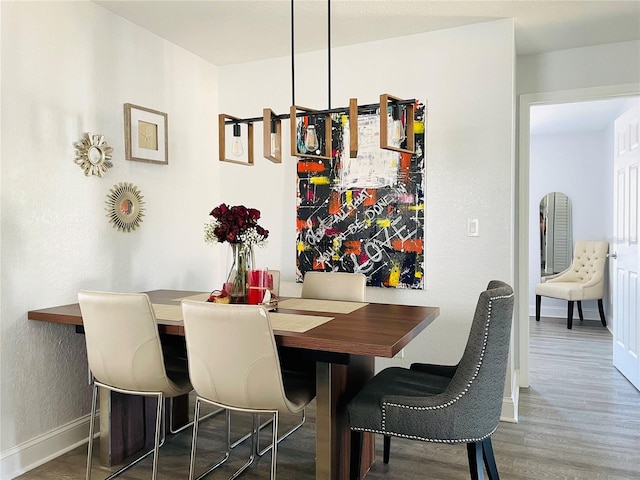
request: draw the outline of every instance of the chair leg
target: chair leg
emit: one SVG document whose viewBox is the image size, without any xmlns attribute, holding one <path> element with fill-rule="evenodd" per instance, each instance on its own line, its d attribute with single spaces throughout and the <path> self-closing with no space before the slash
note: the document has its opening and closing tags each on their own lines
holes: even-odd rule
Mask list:
<svg viewBox="0 0 640 480">
<path fill-rule="evenodd" d="M 582 305 L 581 301 L 577 301 L 578 310 L 580 321 L 583 321 L 584 319 L 582 307 Z"/>
<path fill-rule="evenodd" d="M 391 438 L 388 434 L 384 436 L 383 458 L 383 463 L 387 464 L 389 463 L 390 451 L 390 444 Z"/>
<path fill-rule="evenodd" d="M 157 466 L 160 446 L 164 443 L 164 423 L 163 419 L 164 411 L 164 399 L 162 393 L 140 392 L 127 391 L 104 384 L 98 382 L 94 380 L 94 396 L 92 408 L 92 414 L 95 418 L 95 411 L 98 387 L 105 388 L 112 391 L 128 394 L 134 394 L 144 396 L 156 397 L 157 400 L 154 447 L 137 458 L 109 475 L 103 480 L 112 480 L 150 455 L 153 455 L 153 465 L 152 480 L 157 477 Z M 91 475 L 91 464 L 93 428 L 90 423 L 90 433 L 91 437 L 87 468 L 87 480 L 89 480 Z"/>
<path fill-rule="evenodd" d="M 275 480 L 276 476 L 277 455 L 278 439 L 278 422 L 279 412 L 275 411 L 273 415 L 272 438 L 272 446 L 271 453 L 272 457 L 271 468 L 271 475 L 270 480 Z M 259 429 L 259 425 L 256 427 Z"/>
<path fill-rule="evenodd" d="M 189 480 L 195 480 L 195 468 L 197 445 L 198 426 L 201 419 L 200 416 L 200 410 L 201 398 L 196 396 L 195 409 L 194 415 L 191 452 L 189 474 Z M 225 417 L 226 450 L 224 457 L 219 461 L 211 465 L 201 474 L 196 478 L 199 480 L 206 476 L 223 463 L 229 458 L 231 449 L 230 430 L 230 410 L 225 410 Z"/>
<path fill-rule="evenodd" d="M 536 321 L 540 321 L 540 313 L 541 301 L 541 297 L 540 295 L 536 295 L 536 311 L 535 315 L 536 317 Z"/>
<path fill-rule="evenodd" d="M 482 441 L 482 445 L 484 462 L 488 474 L 489 480 L 499 480 L 499 476 L 492 446 L 491 437 L 487 437 L 486 439 Z"/>
<path fill-rule="evenodd" d="M 350 480 L 359 480 L 360 476 L 361 464 L 362 453 L 363 445 L 363 434 L 361 431 L 351 430 L 351 438 L 350 461 Z"/>
<path fill-rule="evenodd" d="M 471 480 L 484 480 L 483 448 L 481 442 L 471 442 L 467 444 L 467 449 L 469 465 Z"/>
<path fill-rule="evenodd" d="M 86 480 L 90 480 L 91 476 L 92 461 L 94 433 L 95 421 L 97 406 L 97 402 L 98 386 L 94 384 L 93 387 L 93 394 L 91 412 L 89 431 L 88 454 L 87 461 Z"/>
<path fill-rule="evenodd" d="M 165 398 L 165 411 L 168 411 L 169 419 L 169 433 L 173 435 L 177 434 L 190 427 L 194 425 L 194 421 L 193 420 L 179 427 L 175 428 L 174 425 L 174 397 Z M 226 409 L 220 408 L 216 410 L 211 412 L 200 418 L 200 421 L 202 421 L 223 412 Z"/>
<path fill-rule="evenodd" d="M 567 329 L 572 329 L 572 325 L 574 306 L 574 301 L 568 301 L 567 323 Z"/>
<path fill-rule="evenodd" d="M 604 311 L 602 299 L 598 299 L 598 305 L 599 313 L 602 325 L 605 327 L 607 326 L 607 323 Z"/>
</svg>

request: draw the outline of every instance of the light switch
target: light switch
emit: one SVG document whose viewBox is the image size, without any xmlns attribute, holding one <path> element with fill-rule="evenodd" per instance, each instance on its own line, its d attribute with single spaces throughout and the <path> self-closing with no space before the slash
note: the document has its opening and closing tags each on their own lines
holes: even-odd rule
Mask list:
<svg viewBox="0 0 640 480">
<path fill-rule="evenodd" d="M 468 226 L 467 224 L 468 230 L 468 236 L 479 236 L 479 220 L 477 219 L 468 219 Z"/>
</svg>

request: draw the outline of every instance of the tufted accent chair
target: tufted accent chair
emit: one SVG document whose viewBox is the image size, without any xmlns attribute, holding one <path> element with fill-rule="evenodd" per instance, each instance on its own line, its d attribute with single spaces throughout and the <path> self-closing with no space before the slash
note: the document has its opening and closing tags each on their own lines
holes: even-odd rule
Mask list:
<svg viewBox="0 0 640 480">
<path fill-rule="evenodd" d="M 511 287 L 500 281 L 491 281 L 486 289 L 479 297 L 465 350 L 457 366 L 444 366 L 425 364 L 413 364 L 410 368 L 392 367 L 384 369 L 370 380 L 348 405 L 351 434 L 351 480 L 359 480 L 361 471 L 362 432 L 371 432 L 384 435 L 384 464 L 389 462 L 390 436 L 438 443 L 453 444 L 466 443 L 471 479 L 484 479 L 484 464 L 491 480 L 499 480 L 490 437 L 498 427 L 503 398 L 513 313 L 514 295 Z"/>
<path fill-rule="evenodd" d="M 582 300 L 597 300 L 600 317 L 603 326 L 607 326 L 602 300 L 604 296 L 605 276 L 605 267 L 609 244 L 604 241 L 580 241 L 575 244 L 572 264 L 568 269 L 561 273 L 543 278 L 541 283 L 535 287 L 536 301 L 536 321 L 540 320 L 541 296 L 566 300 L 568 301 L 567 324 L 568 329 L 572 329 L 574 302 L 577 301 L 580 320 L 583 321 Z"/>
</svg>

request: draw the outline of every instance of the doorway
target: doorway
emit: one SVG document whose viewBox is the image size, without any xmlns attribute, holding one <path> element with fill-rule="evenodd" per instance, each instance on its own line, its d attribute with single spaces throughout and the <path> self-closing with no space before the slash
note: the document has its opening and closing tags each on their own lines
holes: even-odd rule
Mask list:
<svg viewBox="0 0 640 480">
<path fill-rule="evenodd" d="M 601 87 L 524 95 L 520 96 L 519 109 L 519 159 L 516 173 L 518 181 L 516 228 L 517 257 L 516 262 L 518 299 L 516 309 L 518 320 L 515 324 L 517 369 L 519 374 L 519 386 L 528 387 L 530 382 L 529 373 L 529 337 L 530 291 L 534 286 L 531 277 L 539 272 L 531 272 L 530 251 L 532 228 L 539 229 L 537 217 L 532 219 L 530 213 L 530 205 L 532 201 L 540 202 L 531 198 L 530 152 L 531 144 L 531 110 L 536 106 L 573 103 L 622 98 L 640 94 L 640 84 L 629 84 L 627 85 Z"/>
</svg>

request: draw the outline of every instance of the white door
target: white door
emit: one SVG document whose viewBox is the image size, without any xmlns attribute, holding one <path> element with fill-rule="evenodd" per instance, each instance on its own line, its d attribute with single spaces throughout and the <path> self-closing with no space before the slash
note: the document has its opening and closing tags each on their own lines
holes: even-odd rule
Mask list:
<svg viewBox="0 0 640 480">
<path fill-rule="evenodd" d="M 614 184 L 614 236 L 610 249 L 610 257 L 612 277 L 613 301 L 613 360 L 615 367 L 640 391 L 640 306 L 639 283 L 640 261 L 638 237 L 640 146 L 640 100 L 634 99 L 635 105 L 615 121 Z"/>
</svg>

